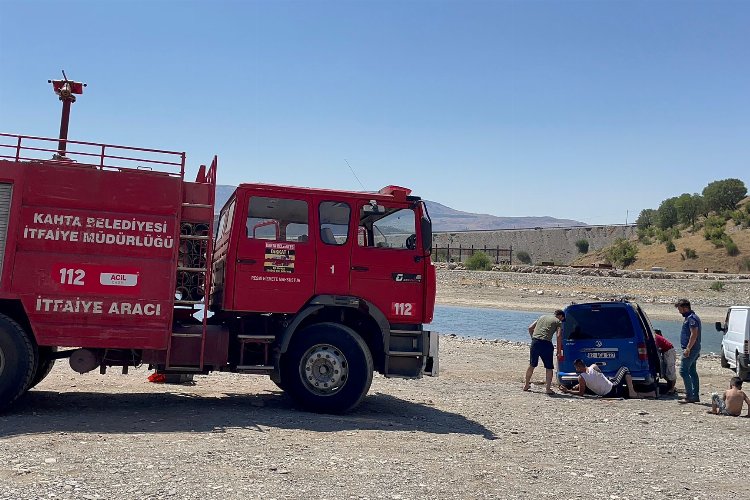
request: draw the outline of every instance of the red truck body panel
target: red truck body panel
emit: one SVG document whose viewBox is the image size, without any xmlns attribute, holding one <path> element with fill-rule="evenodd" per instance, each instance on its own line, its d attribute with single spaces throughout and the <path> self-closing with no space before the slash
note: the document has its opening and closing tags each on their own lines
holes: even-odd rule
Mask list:
<svg viewBox="0 0 750 500">
<path fill-rule="evenodd" d="M 95 168 L 47 163 L 26 163 L 20 169 L 17 163 L 1 161 L 0 169 L 3 173 L 14 172 L 14 177 L 2 179 L 13 184 L 12 216 L 7 238 L 1 298 L 18 298 L 22 301 L 38 343 L 42 345 L 165 349 L 171 324 L 179 215 L 181 206 L 181 179 L 155 173 L 107 171 Z"/>
</svg>

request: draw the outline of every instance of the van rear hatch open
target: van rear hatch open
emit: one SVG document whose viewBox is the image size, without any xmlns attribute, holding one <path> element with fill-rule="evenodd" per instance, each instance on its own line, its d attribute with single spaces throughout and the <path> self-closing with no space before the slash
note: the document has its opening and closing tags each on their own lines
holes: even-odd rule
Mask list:
<svg viewBox="0 0 750 500">
<path fill-rule="evenodd" d="M 578 379 L 572 364 L 575 359 L 581 359 L 586 365 L 597 364 L 605 375 L 613 376 L 621 366 L 628 366 L 635 381 L 647 381 L 652 371 L 649 367 L 649 355 L 646 340 L 651 337 L 632 304 L 625 302 L 609 302 L 604 303 L 577 304 L 569 306 L 565 311 L 566 315 L 558 353 L 558 369 L 560 382 L 569 382 Z"/>
</svg>

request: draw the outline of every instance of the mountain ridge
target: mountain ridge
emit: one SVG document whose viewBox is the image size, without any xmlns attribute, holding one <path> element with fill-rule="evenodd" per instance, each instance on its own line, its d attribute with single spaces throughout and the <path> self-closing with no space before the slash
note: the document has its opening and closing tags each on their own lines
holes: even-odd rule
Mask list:
<svg viewBox="0 0 750 500">
<path fill-rule="evenodd" d="M 506 217 L 468 212 L 455 209 L 434 201 L 424 200 L 433 223 L 433 231 L 466 231 L 512 229 L 537 228 L 550 228 L 580 226 L 589 225 L 582 222 L 570 219 L 561 219 L 549 216 Z M 236 188 L 236 186 L 226 185 L 216 185 L 216 200 L 215 211 L 218 213 Z"/>
</svg>

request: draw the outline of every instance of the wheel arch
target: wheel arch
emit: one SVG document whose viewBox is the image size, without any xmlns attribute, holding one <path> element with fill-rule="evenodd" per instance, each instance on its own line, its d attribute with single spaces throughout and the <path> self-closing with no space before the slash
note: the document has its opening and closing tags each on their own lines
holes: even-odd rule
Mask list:
<svg viewBox="0 0 750 500">
<path fill-rule="evenodd" d="M 390 325 L 384 314 L 378 308 L 368 301 L 356 297 L 346 296 L 320 295 L 311 300 L 295 317 L 293 321 L 284 329 L 279 345 L 279 355 L 286 353 L 295 334 L 307 327 L 316 323 L 331 322 L 342 324 L 350 328 L 364 340 L 370 350 L 376 370 L 381 371 L 384 365 L 386 338 L 390 331 Z"/>
</svg>

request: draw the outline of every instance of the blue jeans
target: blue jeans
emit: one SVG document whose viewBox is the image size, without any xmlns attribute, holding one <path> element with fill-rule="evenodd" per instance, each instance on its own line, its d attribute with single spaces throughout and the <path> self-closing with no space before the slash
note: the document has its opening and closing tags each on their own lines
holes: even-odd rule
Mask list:
<svg viewBox="0 0 750 500">
<path fill-rule="evenodd" d="M 699 400 L 699 377 L 697 371 L 697 361 L 700 355 L 700 349 L 693 349 L 688 357 L 681 357 L 680 376 L 682 377 L 685 387 L 686 399 L 695 400 Z"/>
</svg>

